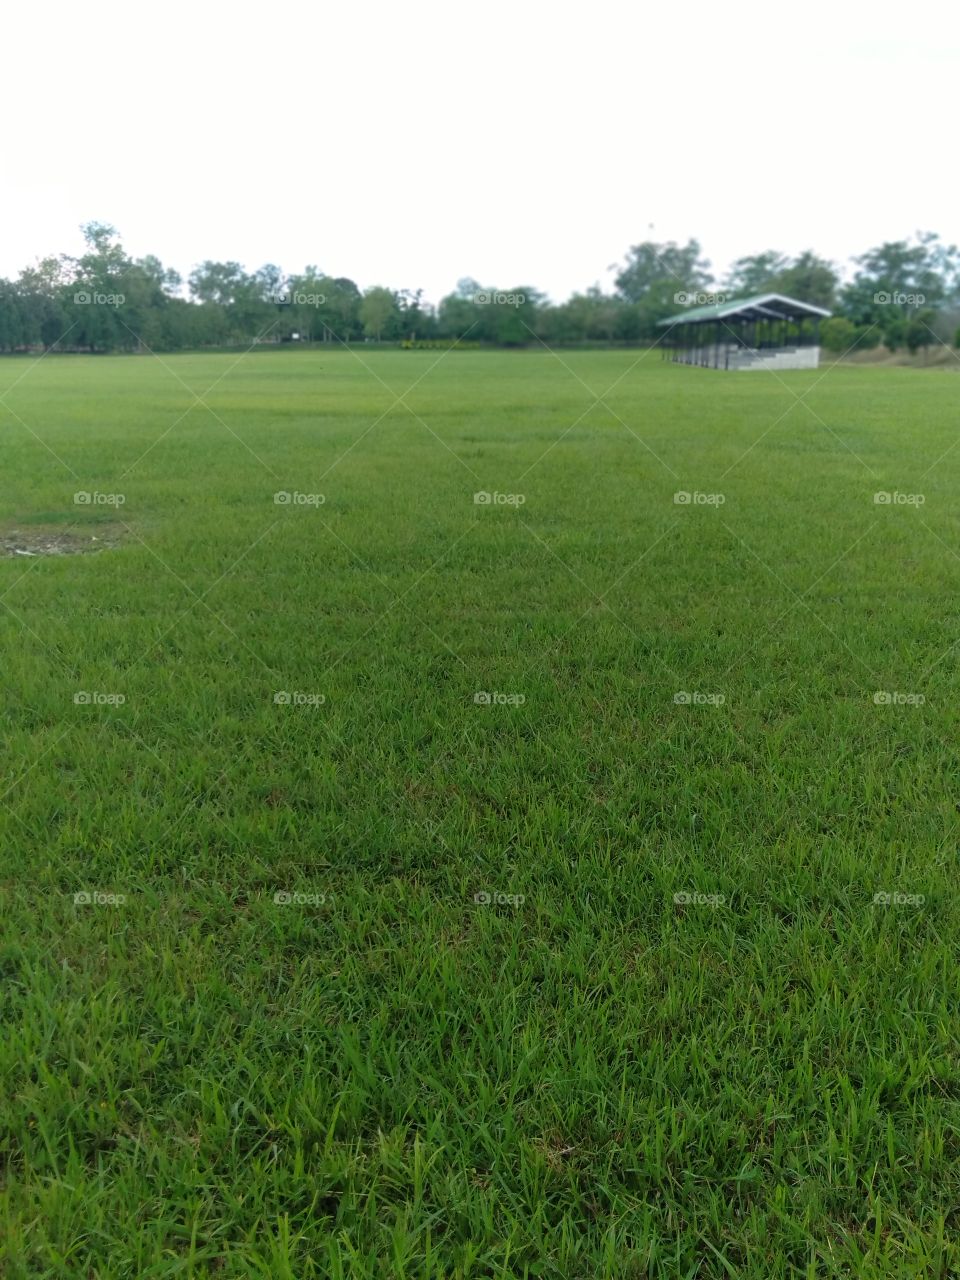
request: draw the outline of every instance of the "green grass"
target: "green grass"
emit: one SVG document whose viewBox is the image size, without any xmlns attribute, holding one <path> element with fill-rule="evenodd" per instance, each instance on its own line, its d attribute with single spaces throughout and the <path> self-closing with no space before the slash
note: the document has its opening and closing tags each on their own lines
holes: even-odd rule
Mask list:
<svg viewBox="0 0 960 1280">
<path fill-rule="evenodd" d="M 2 531 L 106 534 L 100 555 L 1 558 L 3 1002 L 0 1114 L 0 1272 L 6 1277 L 223 1277 L 466 1280 L 481 1277 L 946 1277 L 960 1275 L 958 752 L 960 533 L 955 378 L 907 369 L 732 375 L 662 365 L 657 354 L 336 352 L 15 361 L 1 364 Z M 76 490 L 124 495 L 123 506 L 73 504 Z M 274 504 L 279 490 L 324 495 L 323 506 Z M 477 490 L 524 495 L 523 505 L 473 503 Z M 923 505 L 873 503 L 878 490 L 924 495 Z M 724 495 L 723 505 L 673 502 L 679 490 Z M 74 903 L 75 893 L 124 895 L 122 903 Z M 877 690 L 926 701 L 876 705 Z M 478 691 L 523 696 L 478 706 Z M 74 703 L 79 690 L 126 701 Z M 676 693 L 722 696 L 681 706 Z M 277 691 L 317 697 L 278 705 Z M 878 892 L 924 899 L 875 903 Z"/>
</svg>

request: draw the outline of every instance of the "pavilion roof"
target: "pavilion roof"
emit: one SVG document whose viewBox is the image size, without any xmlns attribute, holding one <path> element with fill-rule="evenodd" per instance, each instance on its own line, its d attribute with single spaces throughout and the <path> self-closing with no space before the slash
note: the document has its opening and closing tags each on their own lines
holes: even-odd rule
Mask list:
<svg viewBox="0 0 960 1280">
<path fill-rule="evenodd" d="M 759 319 L 801 319 L 808 316 L 828 317 L 831 313 L 827 310 L 777 293 L 767 293 L 739 299 L 732 298 L 720 303 L 688 309 L 659 322 L 660 326 L 670 326 L 733 318 L 750 320 Z"/>
</svg>

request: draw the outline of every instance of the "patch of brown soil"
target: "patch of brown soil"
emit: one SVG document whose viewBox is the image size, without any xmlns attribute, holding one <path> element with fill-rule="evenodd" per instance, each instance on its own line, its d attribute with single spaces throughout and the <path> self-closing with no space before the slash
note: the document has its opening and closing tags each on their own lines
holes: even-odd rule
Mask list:
<svg viewBox="0 0 960 1280">
<path fill-rule="evenodd" d="M 20 529 L 16 528 L 0 531 L 0 556 L 23 557 L 60 556 L 93 553 L 116 546 L 120 540 L 119 535 L 108 527 L 98 526 L 96 534 L 74 530 L 68 531 L 38 527 Z"/>
</svg>

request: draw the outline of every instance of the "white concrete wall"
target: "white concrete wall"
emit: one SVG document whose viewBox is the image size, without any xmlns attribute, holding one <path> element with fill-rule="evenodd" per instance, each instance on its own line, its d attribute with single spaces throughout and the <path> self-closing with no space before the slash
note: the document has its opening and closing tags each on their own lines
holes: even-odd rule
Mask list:
<svg viewBox="0 0 960 1280">
<path fill-rule="evenodd" d="M 676 362 L 740 371 L 769 370 L 814 369 L 819 366 L 820 346 L 787 347 L 756 351 L 751 349 L 730 347 L 721 344 L 717 351 L 711 346 L 706 346 L 695 352 L 677 351 Z"/>
<path fill-rule="evenodd" d="M 805 346 L 757 351 L 740 351 L 735 358 L 732 353 L 729 368 L 742 371 L 763 370 L 774 370 L 815 369 L 819 366 L 820 346 Z"/>
</svg>

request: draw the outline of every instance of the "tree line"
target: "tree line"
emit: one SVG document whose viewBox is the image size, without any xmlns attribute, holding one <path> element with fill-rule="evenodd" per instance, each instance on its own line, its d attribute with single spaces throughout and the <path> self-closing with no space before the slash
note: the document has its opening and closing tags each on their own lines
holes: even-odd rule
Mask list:
<svg viewBox="0 0 960 1280">
<path fill-rule="evenodd" d="M 851 276 L 844 283 L 836 266 L 809 250 L 793 258 L 770 250 L 738 259 L 723 279 L 716 279 L 697 242 L 646 242 L 630 247 L 608 293 L 596 286 L 557 304 L 529 285 L 500 290 L 466 278 L 435 307 L 424 302 L 422 289 L 359 288 L 353 280 L 309 266 L 291 275 L 270 263 L 250 273 L 237 262 L 203 261 L 185 280 L 154 256 L 131 259 L 112 226 L 92 222 L 83 227 L 85 250 L 79 257 L 51 256 L 26 269 L 14 280 L 0 279 L 0 351 L 158 351 L 287 342 L 325 343 L 388 342 L 408 345 L 491 344 L 501 346 L 650 343 L 662 337 L 661 321 L 693 304 L 776 291 L 833 311 L 822 330 L 823 345 L 838 352 L 879 346 L 916 351 L 940 340 L 960 344 L 960 253 L 931 232 L 883 244 L 853 259 Z"/>
</svg>

